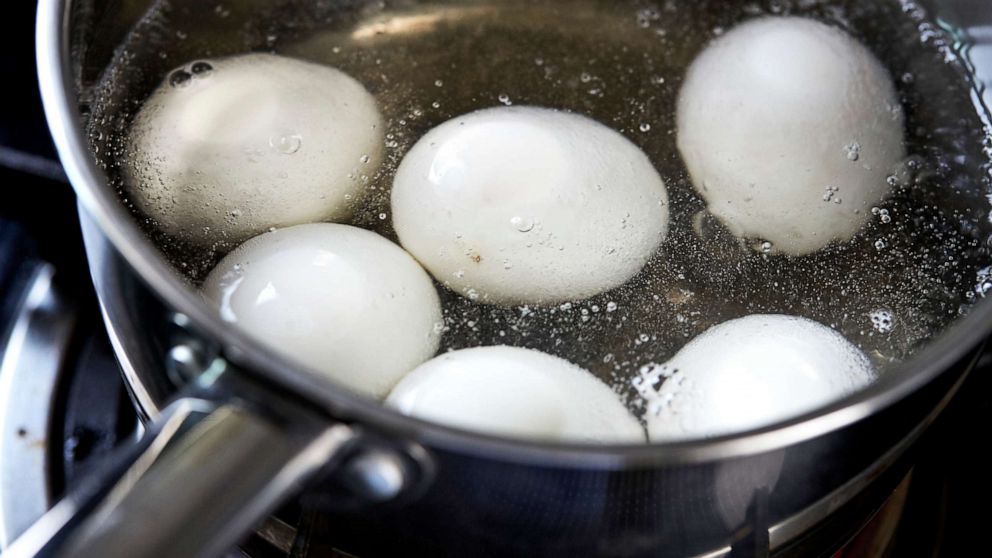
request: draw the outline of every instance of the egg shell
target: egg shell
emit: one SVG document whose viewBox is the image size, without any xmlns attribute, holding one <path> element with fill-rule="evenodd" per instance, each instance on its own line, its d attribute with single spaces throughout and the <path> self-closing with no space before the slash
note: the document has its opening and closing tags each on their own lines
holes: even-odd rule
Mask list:
<svg viewBox="0 0 992 558">
<path fill-rule="evenodd" d="M 501 346 L 460 350 L 444 354 L 420 366 L 401 381 L 386 400 L 386 404 L 405 414 L 457 428 L 513 438 L 584 443 L 637 443 L 645 440 L 643 428 L 622 403 L 617 394 L 587 371 L 565 360 L 534 350 Z"/>
<path fill-rule="evenodd" d="M 367 177 L 375 176 L 383 155 L 383 122 L 374 99 L 360 83 L 334 68 L 270 54 L 250 54 L 194 62 L 170 72 L 141 108 L 130 128 L 124 172 L 129 198 L 165 232 L 196 245 L 210 247 L 219 243 L 231 247 L 268 229 L 312 222 L 348 220 L 363 195 Z"/>
<path fill-rule="evenodd" d="M 401 248 L 370 231 L 341 224 L 308 224 L 275 231 L 253 238 L 225 257 L 209 275 L 202 288 L 203 295 L 218 308 L 222 319 L 236 325 L 266 345 L 337 382 L 366 395 L 383 398 L 402 376 L 435 354 L 439 345 L 442 315 L 439 297 L 428 274 Z"/>
<path fill-rule="evenodd" d="M 541 108 L 516 106 L 487 109 L 450 120 L 427 133 L 406 155 L 397 172 L 392 193 L 393 223 L 402 244 L 442 283 L 466 297 L 489 304 L 546 304 L 582 299 L 622 285 L 640 271 L 666 237 L 668 222 L 668 198 L 664 183 L 644 153 L 619 133 L 584 116 Z"/>
<path fill-rule="evenodd" d="M 693 340 L 664 365 L 660 388 L 651 380 L 637 386 L 648 405 L 645 417 L 651 441 L 667 441 L 710 437 L 746 431 L 789 419 L 825 406 L 870 384 L 877 377 L 867 356 L 836 331 L 810 319 L 781 315 L 754 315 L 725 322 L 711 328 Z"/>
<path fill-rule="evenodd" d="M 902 110 L 890 74 L 867 48 L 840 29 L 813 20 L 794 17 L 768 17 L 741 24 L 715 40 L 692 63 L 679 96 L 677 112 L 678 146 L 697 191 L 706 201 L 710 210 L 738 237 L 771 242 L 774 252 L 797 256 L 816 252 L 832 241 L 849 241 L 871 216 L 871 208 L 882 201 L 890 189 L 886 178 L 905 156 Z"/>
</svg>

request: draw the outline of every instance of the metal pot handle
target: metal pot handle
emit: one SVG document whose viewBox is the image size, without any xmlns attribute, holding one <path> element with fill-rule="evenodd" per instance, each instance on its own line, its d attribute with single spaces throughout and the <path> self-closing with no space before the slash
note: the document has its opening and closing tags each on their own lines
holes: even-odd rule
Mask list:
<svg viewBox="0 0 992 558">
<path fill-rule="evenodd" d="M 359 436 L 357 430 L 345 424 L 331 424 L 324 416 L 267 392 L 264 411 L 243 398 L 233 398 L 231 393 L 251 389 L 252 382 L 235 378 L 236 389 L 230 390 L 232 379 L 206 374 L 170 406 L 135 446 L 124 448 L 31 527 L 4 552 L 4 558 L 44 556 L 89 557 L 214 557 L 225 553 L 306 481 L 325 469 L 337 466 Z"/>
</svg>

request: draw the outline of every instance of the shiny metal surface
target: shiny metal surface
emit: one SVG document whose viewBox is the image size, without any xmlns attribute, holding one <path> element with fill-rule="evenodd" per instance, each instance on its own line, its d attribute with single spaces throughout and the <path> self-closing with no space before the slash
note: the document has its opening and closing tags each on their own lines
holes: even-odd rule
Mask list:
<svg viewBox="0 0 992 558">
<path fill-rule="evenodd" d="M 780 548 L 799 537 L 806 531 L 820 524 L 863 492 L 880 476 L 899 462 L 947 406 L 966 379 L 963 375 L 935 408 L 899 442 L 879 457 L 877 461 L 840 487 L 817 502 L 784 521 L 769 528 L 769 544 L 772 549 Z"/>
<path fill-rule="evenodd" d="M 212 558 L 230 549 L 247 530 L 261 522 L 270 510 L 308 479 L 329 464 L 356 438 L 351 428 L 297 416 L 290 422 L 284 417 L 263 417 L 236 403 L 218 406 L 210 401 L 186 398 L 167 409 L 153 436 L 148 436 L 124 465 L 116 464 L 112 477 L 85 484 L 65 498 L 4 552 L 5 556 L 197 557 Z M 155 519 L 137 523 L 127 521 L 134 516 Z"/>
<path fill-rule="evenodd" d="M 0 342 L 4 350 L 0 359 L 0 548 L 5 548 L 45 512 L 49 505 L 48 461 L 50 412 L 56 395 L 57 383 L 76 318 L 75 313 L 53 284 L 54 267 L 39 262 L 33 274 L 9 336 Z"/>
<path fill-rule="evenodd" d="M 80 211 L 80 222 L 92 274 L 100 274 L 101 280 L 94 281 L 102 317 L 112 346 L 125 379 L 130 394 L 142 418 L 159 417 L 161 406 L 175 393 L 176 386 L 163 389 L 160 382 L 153 382 L 151 374 L 164 375 L 164 370 L 160 370 L 165 360 L 152 360 L 147 351 L 138 346 L 139 338 L 134 333 L 141 330 L 136 323 L 132 323 L 119 304 L 108 307 L 108 301 L 116 300 L 111 293 L 120 292 L 121 286 L 114 280 L 116 276 L 112 270 L 115 255 L 108 243 L 84 211 Z"/>
<path fill-rule="evenodd" d="M 354 491 L 372 503 L 389 501 L 399 496 L 407 484 L 407 472 L 404 467 L 401 459 L 396 454 L 380 450 L 369 450 L 351 459 L 343 472 L 344 477 Z"/>
<path fill-rule="evenodd" d="M 789 516 L 782 518 L 767 527 L 770 551 L 783 548 L 854 499 L 880 475 L 899 461 L 916 440 L 939 414 L 964 379 L 962 374 L 954 385 L 920 422 L 912 426 L 891 448 L 880 454 L 877 460 L 867 464 L 845 483 Z M 342 474 L 350 489 L 360 494 L 370 502 L 390 499 L 396 495 L 403 472 L 397 468 L 395 454 L 373 450 L 350 461 Z M 743 475 L 736 473 L 732 467 L 722 474 L 716 472 L 717 490 L 736 492 L 735 499 L 747 503 L 753 486 L 773 486 L 784 460 L 784 454 L 778 452 L 762 456 L 758 462 L 760 466 Z M 106 240 L 98 236 L 91 240 L 104 246 L 90 250 L 91 265 L 103 271 L 95 274 L 97 286 L 118 280 L 106 276 L 121 272 L 119 259 L 103 260 L 94 258 L 94 254 L 112 254 Z M 127 313 L 125 308 L 135 306 L 121 297 L 121 293 L 133 291 L 133 288 L 116 288 L 108 291 L 103 300 L 105 307 L 113 310 L 108 315 L 121 316 L 123 321 L 109 324 L 118 327 L 131 323 L 135 318 Z M 140 348 L 139 360 L 146 360 L 147 344 L 133 342 L 137 339 L 133 333 L 129 338 L 132 347 Z M 724 513 L 744 515 L 738 504 L 724 505 Z M 118 349 L 118 354 L 127 363 L 135 357 L 125 349 Z M 705 556 L 729 555 L 729 548 L 707 552 Z M 155 417 L 160 412 L 153 406 L 149 412 Z M 171 349 L 161 360 L 167 363 Z"/>
</svg>

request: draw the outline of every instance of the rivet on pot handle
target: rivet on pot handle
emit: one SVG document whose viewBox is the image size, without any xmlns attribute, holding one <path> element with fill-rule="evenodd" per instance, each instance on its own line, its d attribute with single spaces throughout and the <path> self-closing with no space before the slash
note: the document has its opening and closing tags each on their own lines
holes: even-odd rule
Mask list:
<svg viewBox="0 0 992 558">
<path fill-rule="evenodd" d="M 350 425 L 330 423 L 324 415 L 266 391 L 264 409 L 251 403 L 250 391 L 265 389 L 249 380 L 224 372 L 224 362 L 219 359 L 170 406 L 136 446 L 125 448 L 38 521 L 4 552 L 4 558 L 40 556 L 98 557 L 213 558 L 230 549 L 277 506 L 318 474 L 344 474 L 370 503 L 394 498 L 406 489 L 409 470 L 402 466 L 402 460 L 380 449 L 363 449 L 362 434 Z"/>
</svg>

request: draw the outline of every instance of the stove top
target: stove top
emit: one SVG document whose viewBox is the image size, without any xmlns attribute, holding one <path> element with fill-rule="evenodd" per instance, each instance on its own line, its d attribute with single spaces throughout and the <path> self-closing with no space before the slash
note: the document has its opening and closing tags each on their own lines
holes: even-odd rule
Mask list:
<svg viewBox="0 0 992 558">
<path fill-rule="evenodd" d="M 140 428 L 106 336 L 90 281 L 79 232 L 74 196 L 59 166 L 45 124 L 34 75 L 33 46 L 33 3 L 17 1 L 7 8 L 15 31 L 1 37 L 0 64 L 8 81 L 18 85 L 5 88 L 9 104 L 17 108 L 0 113 L 0 549 L 117 445 L 135 437 Z M 967 556 L 984 547 L 985 504 L 992 499 L 992 484 L 981 456 L 992 409 L 992 355 L 991 351 L 942 417 L 921 442 L 913 471 L 870 523 L 837 557 L 884 556 Z M 263 557 L 348 556 L 334 548 L 335 528 L 325 517 L 292 504 L 257 529 L 232 555 Z M 824 556 L 823 549 L 807 549 L 810 556 Z"/>
</svg>

